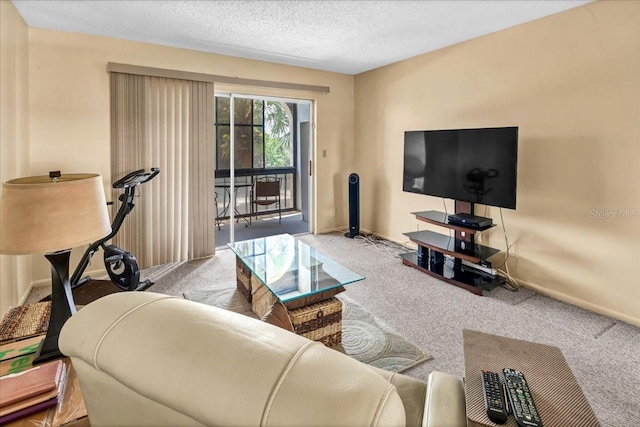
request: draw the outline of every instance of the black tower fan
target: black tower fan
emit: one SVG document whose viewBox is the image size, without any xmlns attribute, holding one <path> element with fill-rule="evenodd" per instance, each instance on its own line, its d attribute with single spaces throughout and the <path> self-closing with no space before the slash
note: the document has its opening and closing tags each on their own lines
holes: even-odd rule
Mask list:
<svg viewBox="0 0 640 427">
<path fill-rule="evenodd" d="M 348 176 L 349 198 L 349 231 L 345 233 L 345 237 L 354 238 L 360 234 L 359 221 L 359 177 L 357 173 L 353 173 Z"/>
</svg>

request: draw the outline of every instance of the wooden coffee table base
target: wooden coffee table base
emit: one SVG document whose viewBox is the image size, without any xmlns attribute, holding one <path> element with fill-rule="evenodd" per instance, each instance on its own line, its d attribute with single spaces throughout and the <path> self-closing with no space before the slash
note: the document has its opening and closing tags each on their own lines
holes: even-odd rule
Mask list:
<svg viewBox="0 0 640 427">
<path fill-rule="evenodd" d="M 332 347 L 342 342 L 342 302 L 334 296 L 338 293 L 344 291 L 343 287 L 333 289 L 286 303 L 281 302 L 244 264 L 238 257 L 236 265 L 237 288 L 252 305 L 252 311 L 262 320 L 326 345 Z"/>
</svg>

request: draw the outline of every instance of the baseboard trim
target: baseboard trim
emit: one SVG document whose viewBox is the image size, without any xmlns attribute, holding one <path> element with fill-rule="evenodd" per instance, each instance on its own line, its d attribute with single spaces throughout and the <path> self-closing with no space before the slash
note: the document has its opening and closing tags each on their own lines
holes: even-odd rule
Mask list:
<svg viewBox="0 0 640 427">
<path fill-rule="evenodd" d="M 19 299 L 18 306 L 25 304 L 31 293 L 34 288 L 47 287 L 51 288 L 51 278 L 47 279 L 44 279 L 33 281 L 29 284 L 27 288 L 23 294 Z M 100 269 L 84 273 L 85 276 L 98 277 L 102 277 L 107 275 L 107 271 L 104 269 Z"/>
<path fill-rule="evenodd" d="M 609 317 L 635 326 L 640 327 L 640 318 L 633 317 L 621 312 L 602 307 L 578 298 L 560 292 L 554 291 L 539 285 L 532 283 L 520 278 L 514 277 L 520 285 L 543 295 L 545 295 L 557 300 L 571 304 Z M 378 233 L 371 233 L 381 238 L 400 244 L 393 239 Z"/>
<path fill-rule="evenodd" d="M 17 306 L 21 306 L 25 304 L 28 298 L 29 297 L 34 286 L 33 282 L 27 286 L 27 288 L 23 294 L 19 299 Z M 49 283 L 51 282 L 49 279 Z"/>
<path fill-rule="evenodd" d="M 522 286 L 557 300 L 561 301 L 610 317 L 638 327 L 640 327 L 640 319 L 628 315 L 620 312 L 602 307 L 575 297 L 534 284 L 525 280 L 516 278 L 519 284 Z"/>
<path fill-rule="evenodd" d="M 341 227 L 326 227 L 320 230 L 316 233 L 311 233 L 314 234 L 327 234 L 335 232 L 340 232 L 347 231 L 348 227 L 343 226 Z"/>
</svg>

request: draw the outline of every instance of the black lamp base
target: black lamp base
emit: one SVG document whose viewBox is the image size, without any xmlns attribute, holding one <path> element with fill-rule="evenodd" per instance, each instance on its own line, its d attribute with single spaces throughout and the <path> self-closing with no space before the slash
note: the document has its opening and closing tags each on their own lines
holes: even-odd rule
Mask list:
<svg viewBox="0 0 640 427">
<path fill-rule="evenodd" d="M 45 256 L 51 264 L 52 279 L 51 310 L 49 324 L 46 336 L 39 346 L 32 364 L 35 365 L 65 356 L 60 351 L 58 345 L 58 338 L 63 325 L 76 311 L 69 279 L 69 266 L 70 250 L 63 250 L 57 252 L 47 253 Z"/>
<path fill-rule="evenodd" d="M 32 362 L 33 365 L 44 363 L 51 360 L 58 359 L 64 357 L 64 356 L 60 351 L 58 347 L 58 335 L 52 336 L 47 335 L 42 341 L 39 346 L 36 352 L 34 360 Z"/>
</svg>

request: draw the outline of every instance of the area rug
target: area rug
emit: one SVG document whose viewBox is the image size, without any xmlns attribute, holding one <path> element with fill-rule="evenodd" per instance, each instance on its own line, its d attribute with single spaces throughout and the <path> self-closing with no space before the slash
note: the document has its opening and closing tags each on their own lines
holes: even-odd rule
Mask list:
<svg viewBox="0 0 640 427">
<path fill-rule="evenodd" d="M 431 356 L 400 336 L 374 316 L 345 295 L 341 294 L 337 296 L 343 303 L 343 321 L 342 344 L 332 348 L 357 360 L 382 369 L 393 372 L 401 372 L 425 361 L 430 360 Z M 193 290 L 183 293 L 186 299 L 229 310 L 253 317 L 257 317 L 251 310 L 251 306 L 233 283 L 222 288 Z"/>
</svg>

